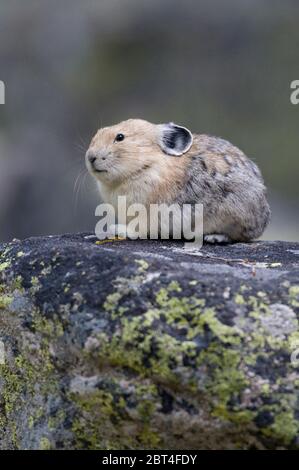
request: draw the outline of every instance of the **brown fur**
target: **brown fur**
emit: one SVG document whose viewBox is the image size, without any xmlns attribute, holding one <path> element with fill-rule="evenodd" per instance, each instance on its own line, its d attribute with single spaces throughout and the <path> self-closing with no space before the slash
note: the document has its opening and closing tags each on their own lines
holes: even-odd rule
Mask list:
<svg viewBox="0 0 299 470">
<path fill-rule="evenodd" d="M 152 203 L 204 203 L 204 234 L 224 234 L 232 240 L 248 240 L 260 236 L 268 222 L 270 213 L 268 204 L 265 197 L 265 188 L 258 167 L 236 147 L 222 139 L 206 135 L 193 135 L 192 146 L 178 156 L 168 155 L 163 147 L 163 137 L 168 125 L 156 125 L 140 119 L 130 119 L 116 125 L 100 129 L 93 138 L 86 156 L 87 166 L 92 175 L 96 178 L 103 200 L 116 206 L 117 195 L 126 195 L 129 203 L 141 203 L 147 206 Z M 125 134 L 125 140 L 116 143 L 115 138 L 118 133 Z M 97 157 L 93 167 L 89 161 L 90 156 Z"/>
</svg>

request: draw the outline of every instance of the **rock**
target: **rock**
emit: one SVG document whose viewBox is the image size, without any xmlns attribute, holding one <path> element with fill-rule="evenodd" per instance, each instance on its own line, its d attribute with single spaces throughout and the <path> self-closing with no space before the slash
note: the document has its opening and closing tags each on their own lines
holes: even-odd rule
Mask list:
<svg viewBox="0 0 299 470">
<path fill-rule="evenodd" d="M 295 449 L 299 449 L 299 337 L 298 318 L 299 296 L 299 244 L 283 242 L 262 242 L 221 246 L 204 246 L 200 252 L 187 252 L 179 242 L 131 241 L 98 242 L 86 234 L 34 238 L 0 245 L 0 337 L 5 354 L 0 369 L 0 449 Z"/>
</svg>

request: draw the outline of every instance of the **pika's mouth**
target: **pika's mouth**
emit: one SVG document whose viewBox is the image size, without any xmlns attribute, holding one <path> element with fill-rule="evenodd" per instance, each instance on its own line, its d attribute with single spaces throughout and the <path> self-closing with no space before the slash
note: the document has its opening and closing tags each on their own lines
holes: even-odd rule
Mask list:
<svg viewBox="0 0 299 470">
<path fill-rule="evenodd" d="M 99 173 L 108 172 L 108 170 L 101 170 L 94 168 L 93 167 L 93 171 L 96 173 Z"/>
</svg>

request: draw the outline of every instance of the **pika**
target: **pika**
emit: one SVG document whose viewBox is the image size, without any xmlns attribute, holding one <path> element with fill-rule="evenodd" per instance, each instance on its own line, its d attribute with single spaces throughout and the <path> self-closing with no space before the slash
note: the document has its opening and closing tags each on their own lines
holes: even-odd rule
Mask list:
<svg viewBox="0 0 299 470">
<path fill-rule="evenodd" d="M 185 127 L 174 123 L 155 124 L 139 119 L 129 119 L 113 126 L 100 129 L 93 138 L 86 154 L 87 169 L 96 180 L 103 202 L 112 204 L 116 209 L 118 196 L 126 196 L 129 204 L 139 203 L 148 207 L 152 204 L 192 204 L 201 203 L 203 207 L 203 219 L 204 241 L 212 243 L 248 242 L 261 236 L 270 219 L 270 209 L 266 197 L 266 189 L 259 168 L 242 151 L 224 139 L 203 134 L 194 134 Z"/>
</svg>

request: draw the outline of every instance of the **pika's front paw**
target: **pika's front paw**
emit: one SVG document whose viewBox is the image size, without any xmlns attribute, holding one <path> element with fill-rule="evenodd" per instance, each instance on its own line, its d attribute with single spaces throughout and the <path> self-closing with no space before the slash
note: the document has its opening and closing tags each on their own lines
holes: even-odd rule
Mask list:
<svg viewBox="0 0 299 470">
<path fill-rule="evenodd" d="M 227 235 L 223 234 L 210 234 L 204 236 L 204 241 L 205 243 L 214 244 L 225 244 L 232 243 L 232 240 Z"/>
</svg>

